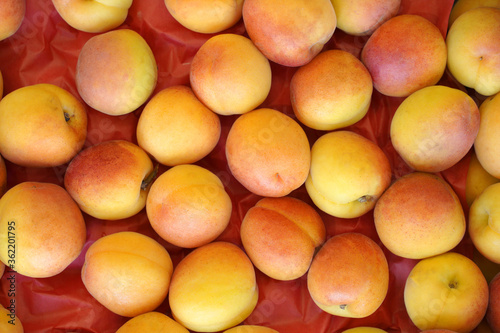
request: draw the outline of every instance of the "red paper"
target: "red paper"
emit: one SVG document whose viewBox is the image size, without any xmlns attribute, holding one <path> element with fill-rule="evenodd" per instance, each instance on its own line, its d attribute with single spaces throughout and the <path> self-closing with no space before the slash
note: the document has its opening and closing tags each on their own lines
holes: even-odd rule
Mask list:
<svg viewBox="0 0 500 333">
<path fill-rule="evenodd" d="M 85 252 L 96 239 L 108 234 L 125 230 L 136 231 L 151 236 L 166 247 L 175 265 L 190 251 L 167 244 L 151 229 L 144 210 L 136 216 L 118 221 L 100 221 L 85 214 L 87 226 L 87 243 L 79 258 L 60 274 L 51 278 L 35 279 L 22 276 L 7 269 L 1 280 L 0 304 L 6 307 L 13 298 L 7 295 L 10 287 L 9 276 L 15 274 L 15 310 L 27 333 L 65 332 L 86 332 L 103 333 L 114 332 L 128 319 L 112 313 L 97 302 L 86 290 L 81 280 L 80 274 Z M 314 304 L 307 291 L 306 276 L 293 281 L 275 281 L 256 270 L 260 293 L 257 307 L 244 323 L 269 326 L 282 333 L 309 332 L 321 333 L 338 332 L 357 326 L 373 326 L 392 332 L 418 332 L 406 313 L 403 298 L 403 290 L 407 275 L 417 261 L 400 258 L 392 254 L 382 246 L 389 262 L 390 272 L 390 288 L 384 303 L 373 315 L 362 319 L 339 318 L 325 313 Z M 0 43 L 0 64 L 5 86 L 4 94 L 27 85 L 42 83 L 51 83 L 66 89 L 79 98 L 75 84 L 75 71 L 79 51 L 87 40 L 94 35 L 78 31 L 67 25 L 55 10 L 51 0 L 28 0 L 25 20 L 16 34 Z M 151 47 L 158 63 L 158 83 L 154 94 L 167 87 L 178 84 L 188 85 L 190 63 L 198 48 L 211 36 L 190 31 L 178 24 L 168 12 L 162 0 L 135 0 L 126 21 L 120 28 L 130 28 L 141 34 Z M 220 177 L 233 201 L 233 212 L 230 224 L 218 240 L 229 241 L 241 246 L 239 227 L 245 212 L 261 198 L 250 193 L 232 177 L 225 158 L 224 147 L 228 131 L 237 116 L 220 116 L 222 127 L 220 142 L 209 156 L 196 163 L 210 170 Z M 389 134 L 390 119 L 403 98 L 389 98 L 374 91 L 370 111 L 360 122 L 348 128 L 376 142 L 388 156 L 393 170 L 393 180 L 412 171 L 397 154 L 391 144 Z M 136 143 L 135 128 L 143 106 L 131 114 L 116 117 L 105 115 L 88 107 L 88 137 L 85 147 L 112 139 L 125 139 Z M 445 37 L 449 18 L 453 0 L 403 0 L 400 13 L 422 15 L 438 26 Z M 289 83 L 295 69 L 271 63 L 273 78 L 271 92 L 262 106 L 277 109 L 295 118 L 290 104 Z M 355 219 L 334 218 L 318 210 L 325 223 L 328 237 L 348 231 L 360 232 L 372 238 L 381 245 L 374 226 L 372 212 Z M 27 180 L 62 184 L 66 166 L 42 169 L 19 167 L 7 161 L 8 187 Z M 467 215 L 468 210 L 465 201 L 465 179 L 470 155 L 453 167 L 439 174 L 454 188 L 461 200 Z M 325 49 L 341 49 L 349 51 L 358 57 L 367 37 L 350 36 L 337 29 Z M 472 258 L 473 245 L 467 235 L 455 250 Z M 304 186 L 290 194 L 312 205 Z M 465 90 L 446 72 L 440 83 Z M 325 132 L 315 131 L 303 126 L 311 144 Z M 223 32 L 245 34 L 244 23 L 240 22 Z M 170 315 L 168 299 L 157 310 Z M 167 167 L 161 167 L 160 172 L 166 171 Z"/>
</svg>

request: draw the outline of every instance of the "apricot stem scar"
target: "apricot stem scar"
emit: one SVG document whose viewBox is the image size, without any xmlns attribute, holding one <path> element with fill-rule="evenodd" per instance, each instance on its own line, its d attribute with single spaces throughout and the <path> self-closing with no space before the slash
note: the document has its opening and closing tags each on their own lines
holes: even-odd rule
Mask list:
<svg viewBox="0 0 500 333">
<path fill-rule="evenodd" d="M 345 310 L 347 306 L 347 304 L 342 304 L 339 306 L 341 310 Z"/>
<path fill-rule="evenodd" d="M 146 190 L 148 186 L 152 183 L 153 180 L 156 176 L 158 172 L 159 166 L 157 163 L 151 173 L 148 174 L 144 179 L 141 184 L 141 190 Z"/>
<path fill-rule="evenodd" d="M 359 202 L 362 203 L 367 202 L 372 200 L 372 197 L 368 195 L 365 195 L 359 198 L 358 199 Z"/>
</svg>

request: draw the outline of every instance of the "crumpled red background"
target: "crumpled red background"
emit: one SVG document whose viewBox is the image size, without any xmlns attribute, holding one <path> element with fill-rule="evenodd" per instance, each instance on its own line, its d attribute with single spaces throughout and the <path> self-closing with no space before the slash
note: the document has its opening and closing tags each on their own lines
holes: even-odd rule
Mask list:
<svg viewBox="0 0 500 333">
<path fill-rule="evenodd" d="M 26 332 L 35 333 L 62 332 L 89 332 L 102 333 L 115 332 L 128 318 L 121 317 L 109 311 L 92 298 L 81 281 L 80 274 L 86 249 L 98 238 L 117 231 L 132 230 L 151 236 L 166 247 L 175 265 L 190 251 L 167 244 L 150 227 L 146 215 L 143 211 L 134 217 L 117 221 L 101 221 L 84 214 L 87 225 L 87 242 L 81 255 L 64 272 L 51 278 L 35 279 L 16 274 L 15 292 L 16 314 L 22 322 Z M 408 274 L 417 261 L 399 258 L 382 247 L 388 259 L 390 270 L 390 285 L 388 294 L 381 307 L 371 316 L 361 319 L 351 319 L 332 316 L 322 311 L 314 304 L 307 291 L 306 276 L 287 282 L 273 280 L 256 270 L 260 292 L 258 305 L 244 323 L 269 326 L 283 333 L 308 332 L 340 332 L 348 328 L 359 326 L 373 326 L 392 332 L 418 332 L 406 313 L 403 298 L 404 285 Z M 0 66 L 4 79 L 4 95 L 20 87 L 40 83 L 51 83 L 66 89 L 79 98 L 74 81 L 76 65 L 80 49 L 93 34 L 78 31 L 67 25 L 55 10 L 51 0 L 28 1 L 25 20 L 16 34 L 0 43 Z M 120 28 L 130 28 L 141 34 L 151 47 L 157 60 L 159 75 L 155 93 L 169 86 L 180 84 L 189 85 L 189 65 L 197 50 L 211 35 L 199 34 L 184 28 L 171 17 L 162 0 L 135 0 L 126 21 Z M 241 246 L 239 228 L 243 215 L 261 198 L 250 193 L 233 178 L 227 166 L 224 151 L 225 140 L 230 127 L 237 116 L 221 116 L 222 132 L 219 143 L 210 155 L 196 163 L 210 170 L 220 177 L 233 201 L 233 212 L 230 224 L 218 240 L 229 241 Z M 360 122 L 348 128 L 376 142 L 390 158 L 394 180 L 412 171 L 397 154 L 391 144 L 389 134 L 390 119 L 403 98 L 389 98 L 374 91 L 369 112 Z M 86 147 L 111 139 L 123 139 L 136 142 L 135 129 L 142 107 L 129 115 L 115 117 L 106 115 L 87 107 L 89 120 Z M 425 17 L 438 26 L 444 37 L 448 26 L 448 17 L 453 4 L 453 0 L 403 0 L 399 14 L 417 14 Z M 277 109 L 295 118 L 290 104 L 289 83 L 296 68 L 288 68 L 272 63 L 273 78 L 271 92 L 262 106 Z M 318 210 L 323 218 L 328 237 L 348 231 L 361 232 L 381 244 L 376 233 L 371 212 L 355 219 L 334 218 Z M 27 180 L 49 182 L 62 185 L 66 166 L 41 169 L 19 167 L 7 161 L 8 187 Z M 466 214 L 468 210 L 465 200 L 465 180 L 470 154 L 460 162 L 439 174 L 450 183 L 460 197 Z M 350 36 L 337 29 L 325 49 L 344 49 L 358 56 L 368 37 Z M 0 282 L 0 304 L 7 306 L 10 299 L 7 295 L 10 283 L 7 278 L 8 268 Z M 471 257 L 474 250 L 468 235 L 454 250 Z M 461 86 L 446 72 L 439 84 L 457 87 L 471 93 Z M 312 204 L 303 185 L 290 195 Z M 324 132 L 311 130 L 303 126 L 312 145 Z M 244 24 L 241 20 L 235 26 L 222 33 L 245 34 Z M 169 314 L 168 299 L 157 310 Z M 166 171 L 166 167 L 161 167 L 160 172 Z"/>
</svg>

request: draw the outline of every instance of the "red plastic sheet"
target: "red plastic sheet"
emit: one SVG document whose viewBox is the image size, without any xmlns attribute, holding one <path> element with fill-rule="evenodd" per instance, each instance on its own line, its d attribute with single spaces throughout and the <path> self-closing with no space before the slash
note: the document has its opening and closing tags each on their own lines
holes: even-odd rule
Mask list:
<svg viewBox="0 0 500 333">
<path fill-rule="evenodd" d="M 65 332 L 86 332 L 103 333 L 114 332 L 128 319 L 114 314 L 98 303 L 86 290 L 80 277 L 85 252 L 96 239 L 108 234 L 125 230 L 136 231 L 153 237 L 166 247 L 176 265 L 189 251 L 171 245 L 160 239 L 151 228 L 144 210 L 136 216 L 118 221 L 102 221 L 85 215 L 87 226 L 87 242 L 81 255 L 64 272 L 51 278 L 33 279 L 7 270 L 0 281 L 0 304 L 6 307 L 13 298 L 8 295 L 11 284 L 7 277 L 15 274 L 15 310 L 26 331 L 32 333 Z M 308 332 L 340 332 L 348 328 L 359 326 L 373 326 L 392 332 L 418 332 L 406 313 L 403 297 L 403 290 L 407 275 L 416 262 L 395 256 L 382 246 L 389 262 L 390 272 L 390 285 L 388 294 L 381 307 L 371 316 L 361 319 L 351 319 L 332 316 L 322 311 L 314 304 L 307 291 L 306 276 L 287 282 L 273 280 L 256 270 L 260 292 L 258 305 L 244 323 L 269 326 L 283 333 Z M 0 43 L 0 69 L 3 74 L 6 94 L 20 87 L 40 83 L 51 83 L 66 89 L 79 98 L 74 81 L 76 65 L 79 51 L 92 34 L 77 31 L 65 23 L 55 10 L 51 0 L 28 0 L 25 20 L 16 34 Z M 135 0 L 126 21 L 120 28 L 130 28 L 141 34 L 151 47 L 158 63 L 159 78 L 155 93 L 166 87 L 178 84 L 189 84 L 189 69 L 191 60 L 199 47 L 211 36 L 192 32 L 179 25 L 169 14 L 162 0 Z M 210 170 L 220 177 L 233 201 L 233 211 L 230 224 L 218 240 L 229 241 L 241 246 L 238 230 L 244 215 L 260 198 L 244 189 L 232 176 L 227 166 L 224 152 L 225 138 L 236 116 L 221 116 L 222 130 L 220 141 L 212 153 L 197 164 Z M 370 111 L 360 122 L 348 128 L 376 142 L 390 158 L 394 180 L 412 171 L 395 152 L 389 137 L 390 119 L 403 98 L 389 98 L 374 91 Z M 124 139 L 136 142 L 135 129 L 142 107 L 130 114 L 116 117 L 105 115 L 87 107 L 89 120 L 86 147 L 111 139 Z M 403 0 L 400 13 L 422 15 L 438 26 L 445 37 L 448 24 L 448 17 L 453 4 L 453 0 Z M 271 92 L 262 106 L 277 109 L 295 118 L 290 104 L 289 83 L 295 69 L 272 64 L 273 78 Z M 7 161 L 8 187 L 27 180 L 49 182 L 62 185 L 66 165 L 54 168 L 39 169 L 19 167 Z M 376 233 L 371 212 L 355 219 L 339 219 L 320 212 L 326 226 L 328 237 L 348 231 L 362 232 L 381 244 Z M 465 201 L 465 180 L 470 154 L 453 167 L 440 173 L 454 188 L 461 200 L 466 214 L 468 210 Z M 344 49 L 358 56 L 367 38 L 350 36 L 337 29 L 325 49 Z M 455 250 L 472 258 L 473 248 L 467 235 Z M 303 185 L 290 195 L 312 204 Z M 439 84 L 462 88 L 449 74 L 445 74 Z M 311 130 L 303 126 L 312 145 L 324 132 Z M 244 23 L 240 22 L 224 32 L 245 34 Z M 170 315 L 168 299 L 157 310 Z"/>
</svg>

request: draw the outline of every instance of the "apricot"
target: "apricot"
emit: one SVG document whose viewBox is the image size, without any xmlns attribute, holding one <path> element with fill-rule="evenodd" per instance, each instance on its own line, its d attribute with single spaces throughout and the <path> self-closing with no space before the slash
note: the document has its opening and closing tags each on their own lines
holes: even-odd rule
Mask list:
<svg viewBox="0 0 500 333">
<path fill-rule="evenodd" d="M 295 120 L 281 112 L 270 108 L 261 108 L 239 116 L 230 128 L 225 146 L 228 165 L 232 174 L 245 188 L 254 193 L 263 196 L 276 197 L 285 196 L 302 185 L 306 180 L 310 166 L 310 147 L 306 133 Z"/>
<path fill-rule="evenodd" d="M 153 311 L 141 314 L 130 319 L 118 329 L 115 333 L 131 333 L 144 332 L 167 333 L 189 333 L 189 331 L 170 317 L 162 313 Z"/>
<path fill-rule="evenodd" d="M 16 33 L 19 29 L 21 25 L 24 20 L 26 11 L 26 0 L 4 0 L 0 2 L 0 41 L 8 38 Z"/>
<path fill-rule="evenodd" d="M 21 321 L 16 314 L 11 312 L 11 310 L 0 305 L 0 331 L 4 333 L 24 333 L 24 329 L 23 325 Z M 15 308 L 14 311 L 15 313 Z"/>
<path fill-rule="evenodd" d="M 225 331 L 222 333 L 279 333 L 279 332 L 271 328 L 263 326 L 255 325 L 239 325 Z"/>
<path fill-rule="evenodd" d="M 495 183 L 486 187 L 474 200 L 470 207 L 468 218 L 468 233 L 476 250 L 493 263 L 500 264 L 500 254 L 498 250 L 500 247 L 500 218 L 496 217 L 500 209 L 499 201 L 500 197 L 500 183 Z"/>
<path fill-rule="evenodd" d="M 454 190 L 446 181 L 435 174 L 422 172 L 412 172 L 396 180 L 383 194 L 378 200 L 374 209 L 374 221 L 376 229 L 381 241 L 388 250 L 401 257 L 413 259 L 421 259 L 447 252 L 455 247 L 465 236 L 466 222 L 464 212 L 460 201 Z M 442 237 L 445 233 L 447 237 Z"/>
<path fill-rule="evenodd" d="M 256 306 L 258 299 L 258 288 L 253 264 L 243 250 L 234 244 L 228 242 L 218 241 L 204 245 L 195 249 L 182 259 L 176 267 L 172 276 L 169 294 L 169 303 L 174 319 L 190 330 L 201 332 L 216 332 L 225 330 L 242 322 L 249 316 Z"/>
<path fill-rule="evenodd" d="M 372 314 L 380 307 L 386 296 L 389 284 L 389 269 L 387 260 L 380 246 L 367 236 L 360 233 L 344 233 L 330 237 L 314 258 L 307 276 L 307 287 L 314 302 L 324 311 L 333 315 L 349 318 L 363 318 Z"/>
<path fill-rule="evenodd" d="M 130 113 L 140 107 L 152 94 L 156 86 L 158 73 L 156 61 L 151 49 L 145 39 L 134 30 L 126 29 L 116 29 L 93 36 L 86 42 L 80 51 L 78 58 L 75 76 L 76 86 L 81 97 L 88 105 L 96 110 L 109 115 L 122 115 Z"/>
<path fill-rule="evenodd" d="M 303 276 L 308 270 L 316 249 L 325 242 L 326 229 L 321 217 L 314 208 L 303 201 L 292 197 L 282 197 L 280 198 L 263 198 L 254 206 L 247 211 L 242 222 L 240 232 L 242 243 L 247 254 L 257 268 L 271 278 L 279 280 L 291 280 Z"/>
<path fill-rule="evenodd" d="M 217 176 L 208 170 L 199 166 L 186 164 L 173 167 L 159 176 L 151 186 L 146 203 L 146 212 L 152 227 L 163 239 L 176 246 L 187 248 L 195 248 L 215 240 L 225 229 L 229 223 L 232 210 L 232 202 L 221 181 Z"/>
<path fill-rule="evenodd" d="M 87 251 L 81 273 L 82 280 L 87 290 L 97 301 L 116 314 L 127 317 L 134 317 L 154 310 L 164 301 L 167 295 L 173 270 L 173 264 L 169 254 L 165 248 L 152 238 L 136 232 L 128 231 L 122 231 L 101 237 L 90 246 Z"/>
<path fill-rule="evenodd" d="M 325 44 L 330 40 L 336 28 L 336 15 L 330 0 L 276 0 L 272 1 L 264 0 L 244 0 L 242 15 L 246 31 L 259 50 L 271 61 L 284 66 L 296 67 L 304 65 L 313 59 L 323 49 Z"/>
<path fill-rule="evenodd" d="M 221 126 L 218 116 L 199 101 L 190 87 L 178 85 L 165 88 L 156 94 L 145 106 L 140 116 L 136 129 L 138 145 L 154 157 L 160 163 L 167 166 L 194 163 L 208 155 L 216 146 L 220 138 Z"/>
<path fill-rule="evenodd" d="M 375 327 L 363 326 L 358 326 L 360 327 L 356 327 L 348 329 L 344 331 L 341 332 L 343 333 L 387 333 L 387 331 Z"/>
<path fill-rule="evenodd" d="M 293 110 L 299 121 L 309 127 L 319 130 L 332 130 L 352 125 L 362 119 L 366 114 L 370 106 L 373 88 L 373 84 L 370 74 L 361 61 L 349 52 L 341 50 L 328 50 L 319 54 L 310 62 L 297 70 L 292 77 L 290 85 L 291 103 Z"/>
<path fill-rule="evenodd" d="M 388 20 L 397 15 L 401 4 L 401 0 L 357 0 L 351 1 L 335 0 L 331 0 L 337 17 L 337 28 L 351 35 L 364 36 L 372 34 L 377 28 Z"/>
<path fill-rule="evenodd" d="M 0 240 L 3 245 L 0 249 L 0 260 L 18 273 L 30 277 L 37 278 L 52 277 L 64 271 L 80 254 L 86 241 L 86 227 L 83 215 L 78 206 L 64 188 L 56 184 L 26 181 L 18 184 L 8 190 L 0 199 Z"/>
<path fill-rule="evenodd" d="M 474 150 L 481 166 L 485 169 L 486 172 L 496 178 L 500 178 L 500 148 L 497 143 L 500 136 L 500 92 L 485 99 L 480 105 L 479 110 L 481 119 L 478 132 L 474 144 Z"/>
<path fill-rule="evenodd" d="M 494 177 L 485 170 L 480 163 L 474 150 L 471 151 L 470 159 L 467 171 L 466 179 L 465 196 L 467 204 L 470 207 L 475 199 L 481 194 L 485 188 L 492 184 L 500 182 L 500 179 Z"/>
<path fill-rule="evenodd" d="M 439 29 L 430 21 L 419 15 L 404 14 L 393 17 L 376 29 L 365 44 L 361 52 L 361 59 L 369 71 L 373 80 L 374 88 L 382 94 L 393 97 L 405 97 L 419 89 L 436 84 L 442 77 L 446 68 L 447 58 L 447 49 L 445 40 Z"/>
<path fill-rule="evenodd" d="M 128 11 L 132 4 L 133 0 L 114 0 L 110 1 L 94 0 L 52 0 L 54 6 L 56 10 L 66 23 L 75 29 L 90 33 L 101 33 L 109 31 L 122 25 L 128 16 Z"/>
<path fill-rule="evenodd" d="M 242 18 L 242 9 L 244 0 L 219 0 L 215 1 L 211 0 L 165 0 L 164 2 L 167 9 L 174 19 L 187 29 L 200 33 L 204 33 L 209 34 L 214 33 L 218 33 L 235 25 Z"/>
<path fill-rule="evenodd" d="M 485 96 L 490 96 L 494 95 L 500 91 L 500 44 L 497 42 L 500 38 L 500 8 L 490 7 L 480 7 L 467 11 L 458 17 L 453 23 L 449 29 L 446 39 L 446 43 L 448 51 L 447 66 L 450 72 L 457 81 L 465 86 L 473 89 L 478 93 Z"/>
<path fill-rule="evenodd" d="M 155 169 L 149 156 L 142 148 L 131 142 L 124 140 L 109 140 L 91 146 L 81 151 L 69 164 L 64 175 L 64 185 L 68 192 L 84 212 L 96 218 L 106 220 L 116 220 L 130 217 L 138 213 L 145 207 L 147 195 L 150 189 L 150 178 L 155 176 Z"/>
<path fill-rule="evenodd" d="M 267 97 L 270 91 L 272 79 L 271 69 L 269 61 L 255 46 L 249 38 L 240 35 L 232 34 L 218 34 L 207 40 L 197 51 L 191 63 L 190 72 L 190 84 L 197 97 L 210 109 L 216 113 L 222 115 L 242 114 L 257 108 Z"/>
<path fill-rule="evenodd" d="M 457 18 L 464 13 L 472 9 L 482 7 L 491 7 L 500 8 L 500 0 L 459 0 L 455 1 L 449 16 L 448 23 L 448 29 L 452 25 Z"/>
<path fill-rule="evenodd" d="M 310 172 L 305 184 L 307 192 L 317 207 L 328 214 L 339 218 L 353 218 L 358 217 L 372 210 L 380 196 L 390 186 L 392 173 L 390 164 L 387 157 L 380 147 L 370 140 L 361 135 L 349 130 L 340 130 L 324 134 L 316 140 L 311 150 L 311 165 Z"/>
<path fill-rule="evenodd" d="M 466 93 L 460 89 L 437 85 L 421 88 L 409 96 L 400 104 L 393 116 L 390 127 L 391 142 L 398 153 L 409 166 L 415 170 L 429 172 L 439 172 L 449 168 L 458 163 L 470 150 L 474 143 L 480 127 L 480 113 L 475 101 Z"/>
<path fill-rule="evenodd" d="M 51 167 L 60 166 L 68 162 L 83 148 L 87 135 L 87 129 L 88 119 L 85 105 L 75 96 L 67 90 L 52 84 L 40 84 L 28 85 L 14 90 L 2 98 L 0 102 L 0 152 L 4 159 L 24 167 Z"/>
<path fill-rule="evenodd" d="M 487 310 L 489 298 L 488 291 L 488 284 L 480 269 L 471 259 L 464 255 L 453 251 L 449 251 L 445 253 L 420 260 L 414 266 L 407 277 L 404 289 L 404 302 L 407 313 L 412 322 L 418 329 L 423 331 L 444 328 L 453 332 L 473 332 L 484 318 Z"/>
</svg>

